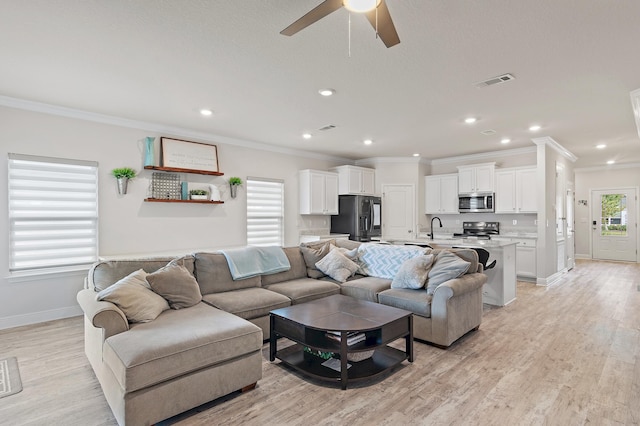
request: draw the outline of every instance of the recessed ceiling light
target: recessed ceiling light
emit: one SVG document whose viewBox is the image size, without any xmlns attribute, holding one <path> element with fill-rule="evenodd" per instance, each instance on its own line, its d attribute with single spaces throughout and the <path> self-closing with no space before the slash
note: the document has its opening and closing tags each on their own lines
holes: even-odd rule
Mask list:
<svg viewBox="0 0 640 426">
<path fill-rule="evenodd" d="M 606 162 L 608 163 L 606 164 L 609 164 L 610 165 L 615 163 L 615 160 L 610 160 Z"/>
<path fill-rule="evenodd" d="M 370 139 L 367 139 L 362 142 L 366 145 L 370 145 L 374 142 Z"/>
<path fill-rule="evenodd" d="M 413 157 L 418 157 L 421 155 L 419 153 L 415 153 L 414 152 Z"/>
<path fill-rule="evenodd" d="M 331 96 L 336 93 L 334 89 L 326 88 L 328 89 L 323 89 L 319 90 L 319 94 L 326 97 Z"/>
<path fill-rule="evenodd" d="M 600 144 L 596 145 L 597 150 L 598 149 L 602 149 L 606 148 L 607 145 L 605 144 Z"/>
<path fill-rule="evenodd" d="M 309 139 L 313 136 L 309 133 L 303 133 L 302 137 L 305 139 Z"/>
<path fill-rule="evenodd" d="M 539 125 L 533 125 L 529 127 L 529 131 L 535 132 L 540 130 L 541 128 L 541 126 Z"/>
<path fill-rule="evenodd" d="M 466 124 L 472 124 L 476 122 L 477 120 L 477 118 L 473 117 L 469 117 L 464 120 Z"/>
<path fill-rule="evenodd" d="M 209 109 L 201 109 L 200 112 L 201 115 L 206 116 L 210 116 L 214 113 Z"/>
<path fill-rule="evenodd" d="M 508 138 L 503 138 L 501 141 L 502 144 L 507 144 L 511 142 L 512 141 Z"/>
</svg>

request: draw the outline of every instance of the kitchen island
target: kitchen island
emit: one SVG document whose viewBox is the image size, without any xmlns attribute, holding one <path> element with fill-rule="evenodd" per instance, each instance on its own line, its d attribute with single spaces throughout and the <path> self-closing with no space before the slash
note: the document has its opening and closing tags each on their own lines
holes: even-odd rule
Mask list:
<svg viewBox="0 0 640 426">
<path fill-rule="evenodd" d="M 488 264 L 496 260 L 496 266 L 483 272 L 489 277 L 483 288 L 483 303 L 498 306 L 505 306 L 516 299 L 516 242 L 507 241 L 464 238 L 438 237 L 436 233 L 433 240 L 426 238 L 418 238 L 411 240 L 382 240 L 383 243 L 426 246 L 428 245 L 435 249 L 442 248 L 483 248 L 490 253 Z"/>
</svg>

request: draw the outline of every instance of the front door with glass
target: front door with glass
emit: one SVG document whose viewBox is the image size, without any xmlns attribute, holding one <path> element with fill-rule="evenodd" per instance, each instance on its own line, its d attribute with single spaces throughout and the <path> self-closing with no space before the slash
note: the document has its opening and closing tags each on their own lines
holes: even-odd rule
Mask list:
<svg viewBox="0 0 640 426">
<path fill-rule="evenodd" d="M 609 190 L 591 190 L 592 212 L 592 255 L 594 259 L 629 261 L 636 261 L 637 255 L 636 202 L 636 190 L 624 188 Z"/>
</svg>

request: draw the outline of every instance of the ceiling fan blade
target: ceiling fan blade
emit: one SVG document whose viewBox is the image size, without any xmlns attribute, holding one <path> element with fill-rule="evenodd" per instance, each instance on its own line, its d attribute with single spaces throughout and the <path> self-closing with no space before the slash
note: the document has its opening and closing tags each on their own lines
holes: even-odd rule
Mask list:
<svg viewBox="0 0 640 426">
<path fill-rule="evenodd" d="M 279 33 L 283 35 L 290 36 L 323 18 L 329 14 L 337 10 L 343 6 L 343 0 L 326 0 Z"/>
<path fill-rule="evenodd" d="M 389 11 L 384 0 L 382 1 L 377 9 L 377 31 L 379 36 L 387 48 L 388 48 L 400 43 L 400 40 L 394 25 Z M 366 13 L 367 18 L 374 28 L 376 30 L 376 9 Z"/>
</svg>

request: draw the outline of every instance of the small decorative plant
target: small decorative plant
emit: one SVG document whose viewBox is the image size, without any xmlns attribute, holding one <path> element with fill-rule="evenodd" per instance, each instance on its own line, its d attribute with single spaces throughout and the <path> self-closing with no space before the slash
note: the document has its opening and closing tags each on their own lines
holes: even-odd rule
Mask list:
<svg viewBox="0 0 640 426">
<path fill-rule="evenodd" d="M 111 171 L 111 173 L 117 180 L 117 189 L 119 195 L 125 195 L 127 192 L 127 188 L 128 180 L 132 179 L 136 176 L 136 172 L 134 169 L 127 167 L 120 168 L 116 168 Z"/>
<path fill-rule="evenodd" d="M 207 191 L 199 189 L 194 189 L 189 191 L 190 195 L 207 195 Z"/>
<path fill-rule="evenodd" d="M 116 168 L 111 171 L 111 174 L 116 178 L 124 178 L 131 179 L 135 178 L 136 174 L 136 172 L 134 169 L 126 167 L 121 167 L 123 168 Z"/>
<path fill-rule="evenodd" d="M 229 180 L 231 195 L 232 198 L 236 198 L 237 190 L 238 187 L 242 185 L 242 181 L 241 178 L 237 177 L 230 177 Z"/>
</svg>

